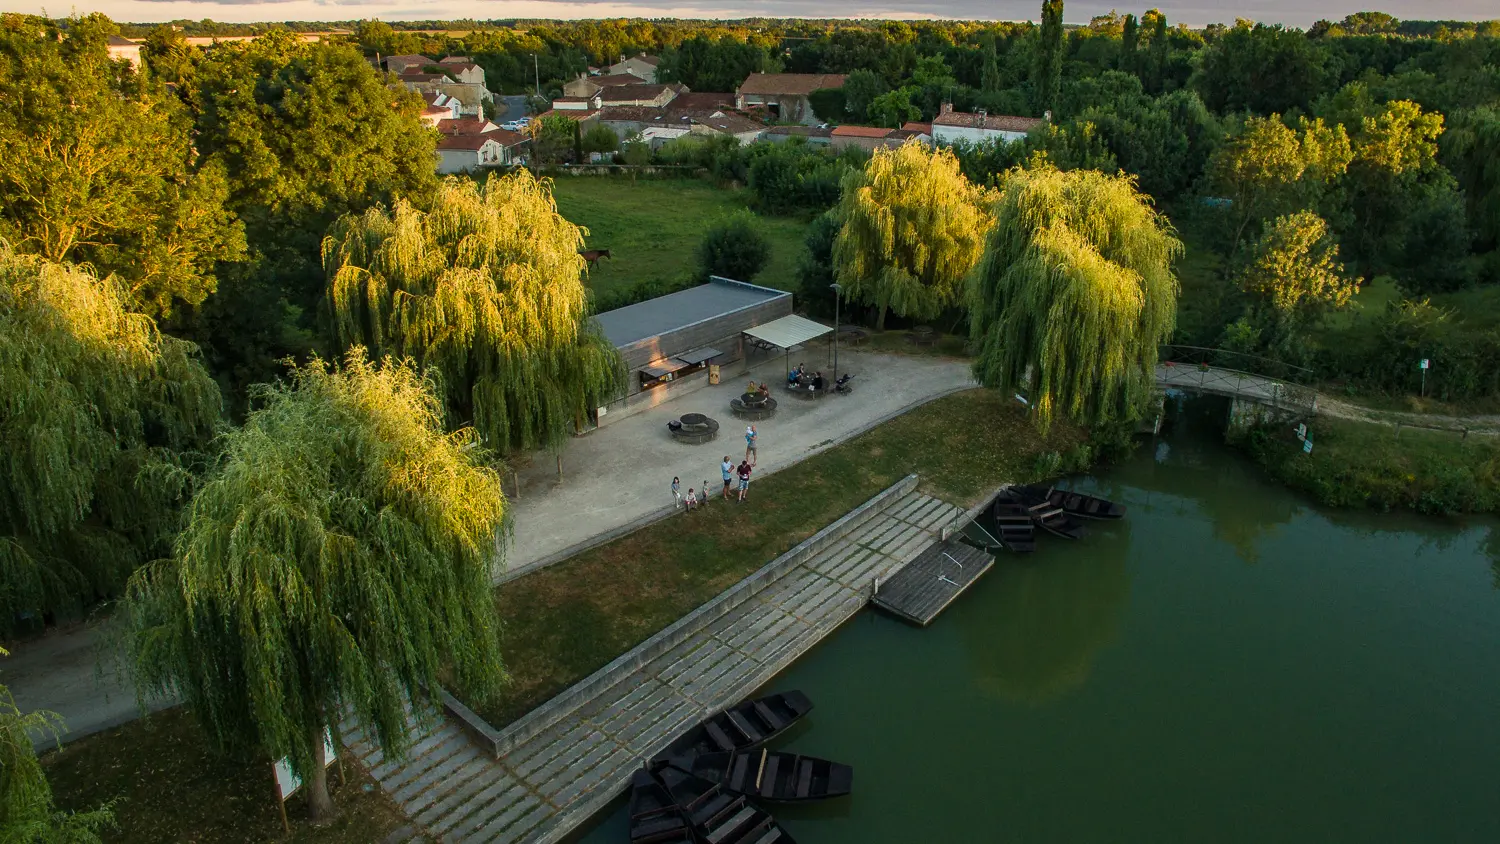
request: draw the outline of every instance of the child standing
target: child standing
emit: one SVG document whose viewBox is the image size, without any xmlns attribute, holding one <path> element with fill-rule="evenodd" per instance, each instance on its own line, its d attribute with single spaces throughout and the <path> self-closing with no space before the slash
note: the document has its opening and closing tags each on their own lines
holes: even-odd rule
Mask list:
<svg viewBox="0 0 1500 844">
<path fill-rule="evenodd" d="M 745 435 L 746 445 L 746 454 L 745 461 L 750 463 L 753 467 L 757 458 L 758 434 L 754 425 L 749 425 Z"/>
<path fill-rule="evenodd" d="M 674 475 L 671 485 L 671 490 L 674 500 L 674 508 L 681 507 L 683 503 L 680 491 L 680 479 Z"/>
<path fill-rule="evenodd" d="M 730 491 L 735 467 L 727 454 L 720 465 L 723 485 L 722 499 L 727 501 L 730 497 Z"/>
</svg>

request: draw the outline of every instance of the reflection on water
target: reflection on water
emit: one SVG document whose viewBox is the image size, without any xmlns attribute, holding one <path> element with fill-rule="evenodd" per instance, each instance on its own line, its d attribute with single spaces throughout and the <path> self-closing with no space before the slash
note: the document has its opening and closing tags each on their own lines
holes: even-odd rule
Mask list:
<svg viewBox="0 0 1500 844">
<path fill-rule="evenodd" d="M 855 765 L 854 796 L 836 804 L 776 811 L 800 844 L 1032 841 L 1065 842 L 1159 842 L 1500 841 L 1500 717 L 1500 590 L 1500 529 L 1488 521 L 1452 522 L 1399 514 L 1321 510 L 1275 484 L 1221 442 L 1222 404 L 1194 400 L 1169 431 L 1125 462 L 1063 484 L 1125 503 L 1130 513 L 1122 523 L 1093 523 L 1090 535 L 1074 543 L 1039 534 L 1037 552 L 1025 558 L 1006 556 L 928 628 L 913 628 L 872 612 L 863 613 L 772 682 L 772 690 L 802 688 L 818 707 L 786 748 Z M 625 841 L 623 810 L 583 839 L 590 844 Z"/>
<path fill-rule="evenodd" d="M 987 594 L 987 612 L 962 614 L 957 623 L 975 684 L 985 692 L 1012 701 L 1041 705 L 1085 683 L 1096 653 L 1115 638 L 1130 589 L 1130 576 L 1124 558 L 1090 559 L 1074 557 L 1049 559 L 1043 564 L 1020 562 L 1005 556 L 987 576 L 996 581 Z M 1061 542 L 1045 535 L 1039 541 Z"/>
</svg>

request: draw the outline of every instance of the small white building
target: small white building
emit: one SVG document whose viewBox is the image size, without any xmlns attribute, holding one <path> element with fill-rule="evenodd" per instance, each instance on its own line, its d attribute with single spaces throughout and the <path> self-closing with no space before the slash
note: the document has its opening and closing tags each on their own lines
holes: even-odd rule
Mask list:
<svg viewBox="0 0 1500 844">
<path fill-rule="evenodd" d="M 467 56 L 450 56 L 441 60 L 439 64 L 446 72 L 458 82 L 485 86 L 484 70 Z"/>
<path fill-rule="evenodd" d="M 950 145 L 957 141 L 976 143 L 999 141 L 1012 142 L 1024 139 L 1031 131 L 1048 121 L 1042 119 L 1003 115 L 990 115 L 982 110 L 976 113 L 954 111 L 951 103 L 942 103 L 940 111 L 931 124 L 933 140 L 939 145 Z"/>
<path fill-rule="evenodd" d="M 655 84 L 657 80 L 657 69 L 660 63 L 660 58 L 642 53 L 627 58 L 622 55 L 620 61 L 606 68 L 607 74 L 630 74 L 649 84 Z"/>
<path fill-rule="evenodd" d="M 141 70 L 140 44 L 117 35 L 110 35 L 107 41 L 107 50 L 111 59 L 127 61 L 137 70 Z"/>
<path fill-rule="evenodd" d="M 460 105 L 459 101 L 440 92 L 431 92 L 422 94 L 425 104 L 425 109 L 420 118 L 428 125 L 438 129 L 443 121 L 455 120 L 460 117 Z"/>
</svg>

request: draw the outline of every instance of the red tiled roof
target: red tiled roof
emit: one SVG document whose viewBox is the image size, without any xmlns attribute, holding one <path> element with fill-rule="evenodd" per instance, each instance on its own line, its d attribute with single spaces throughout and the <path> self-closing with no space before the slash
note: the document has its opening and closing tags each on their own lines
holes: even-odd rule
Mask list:
<svg viewBox="0 0 1500 844">
<path fill-rule="evenodd" d="M 442 150 L 465 150 L 476 151 L 482 149 L 484 145 L 493 141 L 498 141 L 491 132 L 484 134 L 450 135 L 444 135 L 438 140 L 437 149 Z"/>
<path fill-rule="evenodd" d="M 641 77 L 627 73 L 612 74 L 588 77 L 587 81 L 591 82 L 601 87 L 610 87 L 626 85 L 638 85 L 644 82 Z"/>
<path fill-rule="evenodd" d="M 448 56 L 439 61 L 440 64 L 465 64 L 472 63 L 471 57 L 465 56 Z"/>
<path fill-rule="evenodd" d="M 677 94 L 670 103 L 670 107 L 697 110 L 711 110 L 715 109 L 732 110 L 735 98 L 733 93 L 704 92 L 695 92 L 685 91 Z"/>
<path fill-rule="evenodd" d="M 425 65 L 437 63 L 425 56 L 417 54 L 401 55 L 389 56 L 384 59 L 388 67 L 392 63 L 408 65 L 413 64 Z"/>
<path fill-rule="evenodd" d="M 669 89 L 667 85 L 637 83 L 602 88 L 597 95 L 604 103 L 613 102 L 648 100 L 653 100 Z"/>
<path fill-rule="evenodd" d="M 1004 115 L 981 115 L 976 113 L 956 112 L 950 112 L 937 115 L 932 122 L 932 126 L 945 126 L 971 128 L 980 128 L 993 131 L 1028 132 L 1045 123 L 1043 119 Z"/>
<path fill-rule="evenodd" d="M 854 126 L 837 126 L 830 133 L 834 137 L 886 138 L 893 130 L 880 127 Z"/>
<path fill-rule="evenodd" d="M 444 114 L 451 114 L 451 109 L 445 107 L 433 105 L 429 105 L 425 108 L 423 113 L 427 115 Z"/>
<path fill-rule="evenodd" d="M 502 147 L 512 147 L 526 142 L 529 140 L 525 135 L 511 131 L 497 128 L 483 135 L 498 142 Z"/>
<path fill-rule="evenodd" d="M 481 134 L 488 128 L 493 129 L 495 125 L 488 120 L 478 117 L 471 116 L 459 118 L 451 118 L 440 121 L 437 128 L 443 133 L 457 135 L 462 134 L 466 135 Z"/>
<path fill-rule="evenodd" d="M 412 72 L 401 73 L 399 77 L 402 82 L 418 83 L 437 82 L 445 82 L 452 81 L 446 74 L 436 73 Z"/>
<path fill-rule="evenodd" d="M 901 129 L 905 131 L 917 132 L 925 134 L 931 135 L 932 131 L 932 124 L 928 123 L 911 121 L 904 124 Z"/>
<path fill-rule="evenodd" d="M 802 74 L 752 73 L 739 87 L 738 94 L 765 95 L 805 96 L 816 90 L 835 88 L 843 88 L 846 76 L 841 74 Z"/>
<path fill-rule="evenodd" d="M 472 69 L 479 69 L 478 65 L 472 62 L 450 62 L 445 59 L 441 66 L 456 73 L 462 73 Z"/>
</svg>

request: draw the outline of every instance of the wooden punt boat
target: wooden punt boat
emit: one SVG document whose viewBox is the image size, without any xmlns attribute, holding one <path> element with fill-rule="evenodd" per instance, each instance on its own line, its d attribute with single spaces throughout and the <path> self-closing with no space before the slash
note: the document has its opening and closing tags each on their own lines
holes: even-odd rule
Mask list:
<svg viewBox="0 0 1500 844">
<path fill-rule="evenodd" d="M 693 844 L 693 834 L 686 819 L 665 787 L 644 768 L 633 773 L 629 809 L 629 830 L 631 844 Z"/>
<path fill-rule="evenodd" d="M 1061 508 L 1053 504 L 1045 495 L 1046 490 L 1024 487 L 1012 488 L 1012 492 L 1029 513 L 1035 524 L 1053 534 L 1066 539 L 1078 539 L 1086 533 L 1085 529 Z"/>
<path fill-rule="evenodd" d="M 849 766 L 818 758 L 783 752 L 773 752 L 762 749 L 741 753 L 707 753 L 691 759 L 691 773 L 705 780 L 718 783 L 731 792 L 770 801 L 808 801 L 848 795 L 852 787 L 853 769 Z"/>
<path fill-rule="evenodd" d="M 1031 494 L 1043 497 L 1055 506 L 1062 508 L 1067 515 L 1079 518 L 1102 520 L 1116 520 L 1124 518 L 1126 510 L 1124 506 L 1104 499 L 1076 492 L 1051 488 L 1027 487 Z"/>
<path fill-rule="evenodd" d="M 702 779 L 673 766 L 662 765 L 653 772 L 679 808 L 684 812 L 699 842 L 703 844 L 796 844 L 770 815 L 749 803 L 744 795 L 732 793 L 720 785 Z"/>
<path fill-rule="evenodd" d="M 1028 553 L 1035 550 L 1035 527 L 1030 513 L 1026 507 L 1013 498 L 1002 495 L 996 498 L 990 509 L 990 519 L 994 528 L 993 534 L 1000 542 L 1001 546 L 1013 552 Z"/>
<path fill-rule="evenodd" d="M 663 761 L 705 753 L 750 750 L 781 734 L 812 709 L 812 702 L 801 692 L 796 690 L 744 701 L 713 715 L 675 741 L 655 759 Z"/>
</svg>

